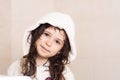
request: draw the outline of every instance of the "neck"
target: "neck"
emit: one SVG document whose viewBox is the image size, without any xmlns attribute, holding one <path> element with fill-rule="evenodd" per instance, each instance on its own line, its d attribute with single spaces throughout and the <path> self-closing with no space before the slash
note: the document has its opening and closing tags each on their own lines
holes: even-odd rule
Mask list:
<svg viewBox="0 0 120 80">
<path fill-rule="evenodd" d="M 48 59 L 44 58 L 42 58 L 38 56 L 36 59 L 36 62 L 37 66 L 40 66 L 44 64 L 44 62 L 45 64 Z"/>
</svg>

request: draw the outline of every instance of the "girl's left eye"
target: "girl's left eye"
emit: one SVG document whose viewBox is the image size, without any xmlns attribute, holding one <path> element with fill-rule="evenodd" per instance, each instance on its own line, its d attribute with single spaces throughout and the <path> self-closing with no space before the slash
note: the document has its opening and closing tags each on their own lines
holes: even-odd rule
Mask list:
<svg viewBox="0 0 120 80">
<path fill-rule="evenodd" d="M 57 40 L 55 41 L 57 44 L 61 44 L 60 41 Z"/>
</svg>

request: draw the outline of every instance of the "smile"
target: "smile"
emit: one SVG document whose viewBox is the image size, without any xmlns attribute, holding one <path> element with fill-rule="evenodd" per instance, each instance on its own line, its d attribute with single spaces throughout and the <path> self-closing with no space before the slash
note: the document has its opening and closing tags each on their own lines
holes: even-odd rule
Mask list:
<svg viewBox="0 0 120 80">
<path fill-rule="evenodd" d="M 51 52 L 49 50 L 42 46 L 41 47 L 42 49 L 47 52 Z"/>
</svg>

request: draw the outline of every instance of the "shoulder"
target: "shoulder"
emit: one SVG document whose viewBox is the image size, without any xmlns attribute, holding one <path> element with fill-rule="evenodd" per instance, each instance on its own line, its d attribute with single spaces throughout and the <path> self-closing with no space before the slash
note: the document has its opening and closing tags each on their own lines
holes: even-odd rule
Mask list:
<svg viewBox="0 0 120 80">
<path fill-rule="evenodd" d="M 74 77 L 74 76 L 69 67 L 67 66 L 65 66 L 65 68 L 63 72 L 63 74 L 65 78 L 65 80 L 75 80 Z"/>
<path fill-rule="evenodd" d="M 7 73 L 10 77 L 11 76 L 20 75 L 21 70 L 20 72 L 21 68 L 20 64 L 21 60 L 21 59 L 19 59 L 15 61 L 9 66 Z"/>
</svg>

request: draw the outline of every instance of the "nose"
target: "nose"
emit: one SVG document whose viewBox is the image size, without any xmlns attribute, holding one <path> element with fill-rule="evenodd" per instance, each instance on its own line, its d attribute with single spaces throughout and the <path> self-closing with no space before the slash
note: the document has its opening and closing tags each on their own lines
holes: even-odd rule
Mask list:
<svg viewBox="0 0 120 80">
<path fill-rule="evenodd" d="M 49 39 L 46 41 L 46 45 L 50 47 L 52 44 L 52 39 Z"/>
</svg>

